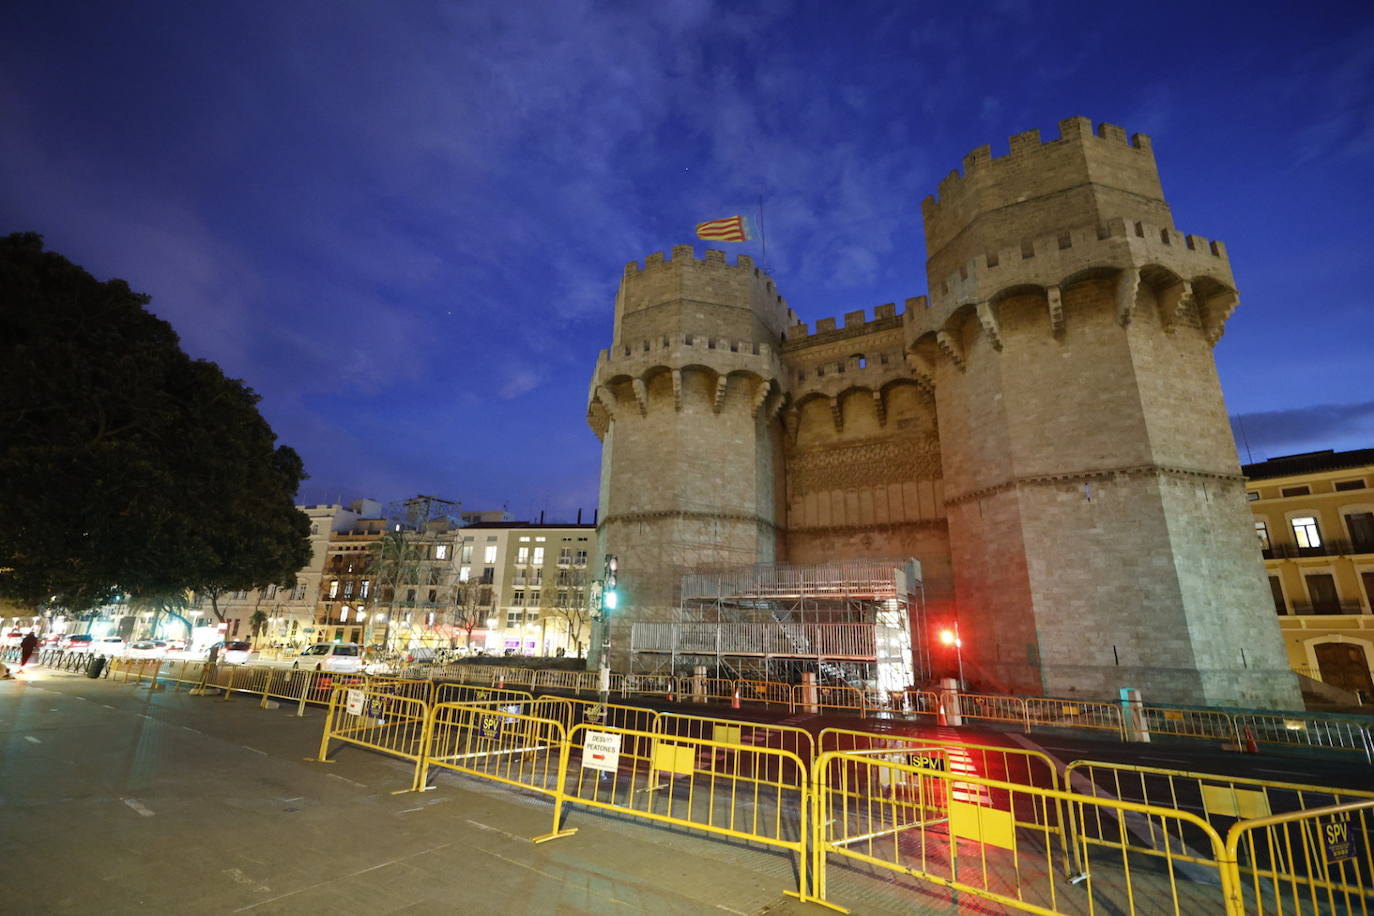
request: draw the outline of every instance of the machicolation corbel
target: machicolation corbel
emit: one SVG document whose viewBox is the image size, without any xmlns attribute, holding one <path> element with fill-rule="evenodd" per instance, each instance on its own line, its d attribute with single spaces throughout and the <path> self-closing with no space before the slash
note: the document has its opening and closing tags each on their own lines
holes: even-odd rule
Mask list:
<svg viewBox="0 0 1374 916">
<path fill-rule="evenodd" d="M 1064 312 L 1061 289 L 1058 285 L 1046 287 L 1047 306 L 1050 318 L 1052 333 L 1055 337 L 1062 337 L 1064 330 Z"/>
<path fill-rule="evenodd" d="M 994 349 L 1001 351 L 1003 346 L 1000 334 L 1000 329 L 995 315 L 989 302 L 985 301 L 978 303 L 976 307 L 977 316 Z"/>
</svg>

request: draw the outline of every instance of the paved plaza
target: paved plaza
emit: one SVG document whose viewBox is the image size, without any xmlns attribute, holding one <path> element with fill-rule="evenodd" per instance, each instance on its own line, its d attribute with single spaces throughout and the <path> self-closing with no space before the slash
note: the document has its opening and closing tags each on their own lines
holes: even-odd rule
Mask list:
<svg viewBox="0 0 1374 916">
<path fill-rule="evenodd" d="M 578 834 L 537 846 L 527 839 L 549 831 L 551 804 L 496 785 L 445 773 L 433 792 L 392 794 L 411 782 L 404 763 L 349 746 L 334 750 L 329 766 L 308 761 L 317 751 L 324 713 L 313 708 L 297 719 L 292 706 L 265 710 L 247 696 L 227 702 L 170 690 L 157 691 L 40 670 L 0 684 L 0 802 L 5 813 L 0 839 L 0 910 L 9 913 L 484 913 L 575 914 L 822 913 L 831 911 L 783 895 L 797 881 L 791 859 L 754 847 L 577 808 L 564 819 Z M 830 883 L 859 912 L 990 912 L 970 900 L 956 907 L 934 888 L 845 874 L 836 869 Z"/>
</svg>

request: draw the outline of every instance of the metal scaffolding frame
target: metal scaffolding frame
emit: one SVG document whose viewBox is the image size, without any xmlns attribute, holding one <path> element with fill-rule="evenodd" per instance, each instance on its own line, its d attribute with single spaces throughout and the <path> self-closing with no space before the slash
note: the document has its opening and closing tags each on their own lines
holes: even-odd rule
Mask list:
<svg viewBox="0 0 1374 916">
<path fill-rule="evenodd" d="M 690 673 L 696 666 L 705 666 L 717 676 L 797 683 L 803 672 L 815 672 L 818 682 L 890 690 L 902 689 L 929 676 L 928 638 L 919 561 L 910 558 L 899 560 L 858 560 L 832 564 L 766 564 L 744 567 L 698 568 L 682 576 L 681 601 L 671 623 L 635 622 L 631 629 L 631 670 L 637 673 Z"/>
</svg>

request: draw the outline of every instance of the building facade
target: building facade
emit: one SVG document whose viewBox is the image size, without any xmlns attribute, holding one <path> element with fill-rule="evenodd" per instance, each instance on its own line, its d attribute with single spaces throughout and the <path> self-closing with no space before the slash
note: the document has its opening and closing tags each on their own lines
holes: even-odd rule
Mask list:
<svg viewBox="0 0 1374 916">
<path fill-rule="evenodd" d="M 1374 448 L 1339 452 L 1328 450 L 1280 457 L 1244 466 L 1253 522 L 1290 665 L 1297 673 L 1361 695 L 1364 703 L 1374 699 Z"/>
<path fill-rule="evenodd" d="M 587 420 L 602 441 L 600 551 L 619 555 L 626 607 L 613 624 L 613 645 L 624 645 L 630 623 L 670 620 L 684 572 L 709 568 L 911 557 L 921 562 L 929 618 L 957 623 L 969 679 L 989 690 L 1104 697 L 1134 686 L 1156 700 L 1290 706 L 1299 702 L 1251 538 L 1244 487 L 1211 352 L 1238 300 L 1224 245 L 1176 230 L 1147 137 L 1072 117 L 1049 142 L 1033 131 L 1012 137 L 1008 156 L 976 148 L 923 204 L 929 295 L 805 325 L 788 309 L 772 278 L 743 256 L 728 264 L 722 252 L 680 246 L 626 266 L 616 299 L 612 343 L 598 358 L 589 392 Z M 1256 634 L 1245 658 L 1235 649 L 1235 632 Z"/>
</svg>

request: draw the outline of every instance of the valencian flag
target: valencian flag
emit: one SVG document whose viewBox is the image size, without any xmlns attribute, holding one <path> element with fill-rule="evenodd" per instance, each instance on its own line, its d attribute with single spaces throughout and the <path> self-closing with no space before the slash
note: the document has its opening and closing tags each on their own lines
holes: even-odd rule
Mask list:
<svg viewBox="0 0 1374 916">
<path fill-rule="evenodd" d="M 748 223 L 744 216 L 733 216 L 727 218 L 717 219 L 701 223 L 696 226 L 696 234 L 698 238 L 712 241 L 735 242 L 741 242 L 749 240 Z"/>
</svg>

